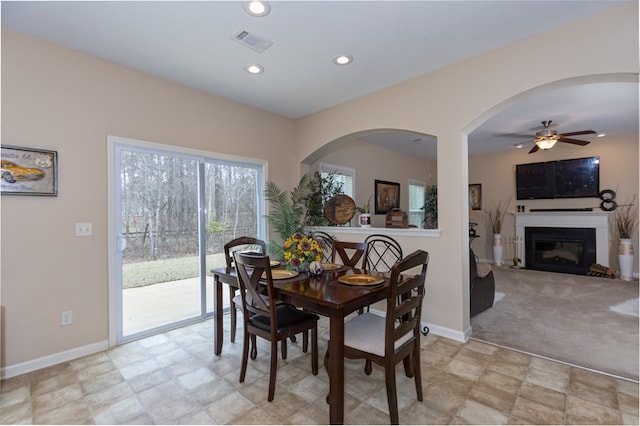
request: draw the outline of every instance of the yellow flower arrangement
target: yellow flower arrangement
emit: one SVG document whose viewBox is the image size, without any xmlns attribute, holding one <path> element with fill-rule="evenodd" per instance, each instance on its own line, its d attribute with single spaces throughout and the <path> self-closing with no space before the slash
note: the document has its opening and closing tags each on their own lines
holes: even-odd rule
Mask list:
<svg viewBox="0 0 640 426">
<path fill-rule="evenodd" d="M 304 271 L 308 270 L 310 264 L 314 261 L 320 262 L 322 259 L 323 248 L 322 243 L 299 232 L 297 232 L 283 243 L 284 259 L 291 268 Z"/>
</svg>

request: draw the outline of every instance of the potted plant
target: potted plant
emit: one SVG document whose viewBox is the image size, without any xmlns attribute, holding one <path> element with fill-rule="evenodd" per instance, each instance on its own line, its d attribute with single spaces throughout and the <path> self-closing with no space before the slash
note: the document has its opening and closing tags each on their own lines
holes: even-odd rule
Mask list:
<svg viewBox="0 0 640 426">
<path fill-rule="evenodd" d="M 634 252 L 631 240 L 638 225 L 638 208 L 636 202 L 637 195 L 634 195 L 631 202 L 617 207 L 613 216 L 614 224 L 613 228 L 619 239 L 619 244 L 618 257 L 620 272 L 620 278 L 629 282 L 632 278 L 634 259 Z"/>
<path fill-rule="evenodd" d="M 297 232 L 303 233 L 310 226 L 327 225 L 323 210 L 324 202 L 329 198 L 341 192 L 342 184 L 336 181 L 332 174 L 323 178 L 319 172 L 312 174 L 303 175 L 297 186 L 289 191 L 281 189 L 274 181 L 267 181 L 265 188 L 265 198 L 270 204 L 270 212 L 265 216 L 271 226 L 284 242 Z M 282 244 L 274 241 L 269 241 L 268 250 L 275 258 L 282 259 L 284 254 Z"/>
<path fill-rule="evenodd" d="M 304 222 L 304 226 L 325 226 L 330 224 L 324 214 L 324 205 L 327 200 L 334 196 L 343 192 L 342 189 L 343 184 L 335 179 L 334 172 L 324 176 L 317 171 L 308 176 L 305 183 L 305 189 L 301 201 L 306 211 Z"/>
<path fill-rule="evenodd" d="M 372 194 L 368 200 L 366 204 L 361 207 L 356 207 L 356 209 L 360 214 L 358 220 L 360 227 L 370 227 L 371 225 L 370 203 L 373 196 Z"/>
<path fill-rule="evenodd" d="M 423 221 L 424 227 L 426 229 L 436 229 L 438 226 L 438 200 L 437 187 L 436 185 L 432 185 L 425 195 L 424 203 L 420 210 L 424 210 L 425 214 Z"/>
<path fill-rule="evenodd" d="M 501 232 L 505 216 L 512 197 L 510 196 L 505 202 L 501 201 L 488 210 L 487 215 L 492 228 L 493 236 L 493 243 L 492 247 L 493 253 L 494 265 L 499 266 L 502 264 L 502 255 L 503 249 L 501 237 Z"/>
</svg>

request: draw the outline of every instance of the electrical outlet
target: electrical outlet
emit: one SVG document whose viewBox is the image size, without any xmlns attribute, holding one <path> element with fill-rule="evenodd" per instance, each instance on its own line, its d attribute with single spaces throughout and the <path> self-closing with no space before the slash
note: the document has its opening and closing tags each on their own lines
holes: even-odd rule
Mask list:
<svg viewBox="0 0 640 426">
<path fill-rule="evenodd" d="M 64 326 L 72 324 L 73 318 L 73 316 L 72 311 L 65 311 L 61 313 L 61 318 L 60 320 L 61 326 Z"/>
<path fill-rule="evenodd" d="M 92 223 L 76 223 L 75 226 L 75 235 L 78 236 L 91 236 L 92 234 Z"/>
</svg>

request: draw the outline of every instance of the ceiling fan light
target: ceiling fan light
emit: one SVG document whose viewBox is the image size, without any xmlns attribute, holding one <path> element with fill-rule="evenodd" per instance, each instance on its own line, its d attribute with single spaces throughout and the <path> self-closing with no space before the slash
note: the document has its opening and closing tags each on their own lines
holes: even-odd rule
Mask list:
<svg viewBox="0 0 640 426">
<path fill-rule="evenodd" d="M 551 149 L 556 143 L 558 139 L 551 137 L 547 137 L 545 138 L 537 138 L 535 142 L 538 147 L 543 150 Z"/>
</svg>

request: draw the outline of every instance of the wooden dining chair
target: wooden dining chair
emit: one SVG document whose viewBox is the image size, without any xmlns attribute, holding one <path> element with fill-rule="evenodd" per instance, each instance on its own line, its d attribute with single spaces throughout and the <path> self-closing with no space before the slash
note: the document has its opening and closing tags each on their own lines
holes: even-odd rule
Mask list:
<svg viewBox="0 0 640 426">
<path fill-rule="evenodd" d="M 228 242 L 224 246 L 224 250 L 226 266 L 229 270 L 233 269 L 233 253 L 237 251 L 244 252 L 259 252 L 266 255 L 266 245 L 264 241 L 256 238 L 243 236 L 234 239 Z M 236 295 L 236 289 L 232 286 L 228 286 L 230 298 L 229 301 L 231 325 L 230 341 L 235 342 L 237 323 L 237 309 L 242 307 L 241 295 Z"/>
<path fill-rule="evenodd" d="M 386 318 L 372 313 L 367 313 L 357 316 L 345 323 L 344 332 L 344 357 L 352 359 L 363 359 L 370 360 L 384 367 L 388 403 L 391 423 L 399 424 L 395 367 L 402 360 L 407 377 L 414 377 L 417 399 L 422 402 L 423 396 L 420 362 L 420 327 L 422 304 L 425 292 L 424 288 L 429 256 L 426 251 L 418 250 L 398 262 L 391 270 L 390 289 L 387 299 Z M 420 272 L 416 275 L 406 272 L 413 268 L 420 268 Z M 324 360 L 327 369 L 331 354 L 327 351 Z"/>
<path fill-rule="evenodd" d="M 336 262 L 337 258 L 341 261 L 343 265 L 356 268 L 364 268 L 366 259 L 364 257 L 367 248 L 367 244 L 363 242 L 356 242 L 334 241 L 331 257 L 331 262 Z M 357 263 L 362 259 L 361 266 Z"/>
<path fill-rule="evenodd" d="M 396 240 L 388 236 L 380 234 L 371 234 L 364 240 L 367 245 L 365 256 L 365 269 L 381 272 L 385 272 L 390 271 L 395 263 L 403 258 L 403 253 L 402 248 Z"/>
<path fill-rule="evenodd" d="M 242 301 L 244 325 L 244 336 L 242 362 L 239 381 L 244 383 L 249 355 L 249 339 L 252 343 L 251 359 L 256 359 L 257 355 L 256 346 L 256 337 L 258 336 L 271 342 L 270 371 L 268 394 L 268 402 L 272 401 L 274 397 L 277 366 L 277 345 L 279 341 L 285 346 L 286 339 L 298 333 L 306 334 L 311 330 L 311 353 L 312 371 L 313 375 L 318 375 L 318 346 L 317 323 L 319 319 L 318 315 L 300 310 L 288 304 L 278 303 L 274 296 L 274 289 L 269 257 L 261 255 L 235 252 L 234 257 Z M 303 341 L 303 352 L 307 352 L 307 339 L 305 334 Z M 267 295 L 261 293 L 262 283 L 266 283 Z"/>
<path fill-rule="evenodd" d="M 327 233 L 320 231 L 312 231 L 311 237 L 322 244 L 323 251 L 322 258 L 322 262 L 328 263 L 331 262 L 331 257 L 333 249 L 333 244 L 336 239 Z"/>
</svg>

